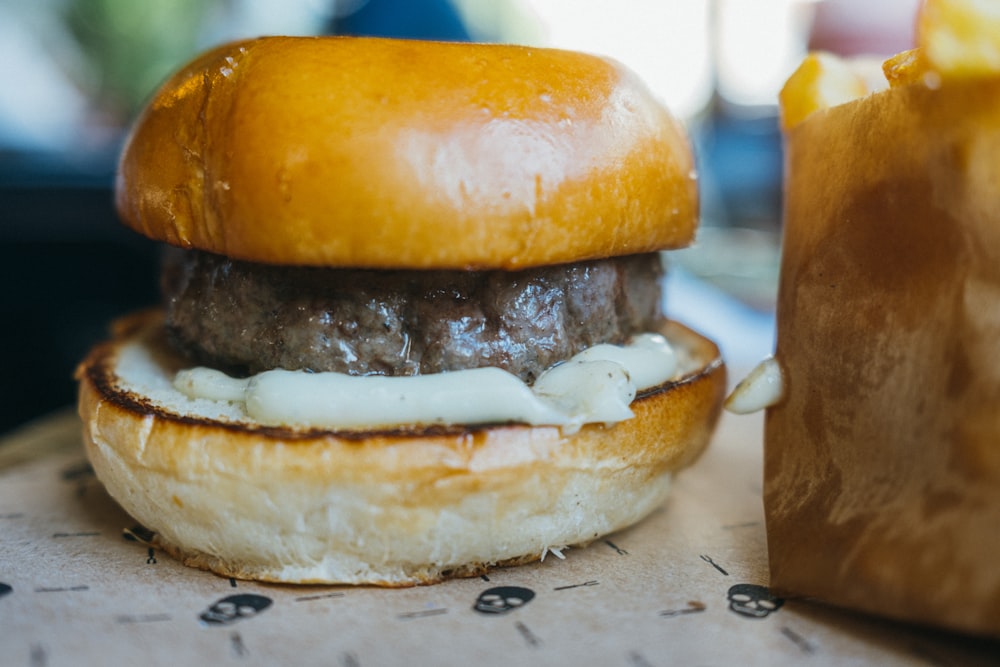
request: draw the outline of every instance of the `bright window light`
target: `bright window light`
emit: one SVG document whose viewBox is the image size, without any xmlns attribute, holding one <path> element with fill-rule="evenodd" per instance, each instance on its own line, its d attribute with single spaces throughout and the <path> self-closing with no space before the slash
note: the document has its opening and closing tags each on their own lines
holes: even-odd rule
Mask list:
<svg viewBox="0 0 1000 667">
<path fill-rule="evenodd" d="M 546 45 L 610 56 L 617 59 L 635 71 L 666 104 L 681 118 L 688 118 L 704 108 L 711 96 L 712 82 L 709 43 L 709 0 L 689 0 L 670 2 L 654 0 L 532 0 L 526 4 L 542 21 Z"/>
<path fill-rule="evenodd" d="M 781 87 L 806 53 L 806 45 L 812 13 L 811 3 L 803 0 L 716 0 L 715 41 L 718 92 L 724 100 L 738 106 L 774 106 Z"/>
</svg>

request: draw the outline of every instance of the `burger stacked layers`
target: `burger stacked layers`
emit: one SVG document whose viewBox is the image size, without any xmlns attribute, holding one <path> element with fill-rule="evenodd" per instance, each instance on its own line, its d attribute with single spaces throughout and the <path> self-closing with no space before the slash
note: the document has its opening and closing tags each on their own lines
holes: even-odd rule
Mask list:
<svg viewBox="0 0 1000 667">
<path fill-rule="evenodd" d="M 707 442 L 722 399 L 726 375 L 715 345 L 663 316 L 659 251 L 689 243 L 697 222 L 696 183 L 690 149 L 681 127 L 628 71 L 605 59 L 554 50 L 353 38 L 267 38 L 223 46 L 198 58 L 166 82 L 138 120 L 122 154 L 117 187 L 117 206 L 126 225 L 170 246 L 163 272 L 164 307 L 118 322 L 114 339 L 94 350 L 78 371 L 86 445 L 97 474 L 124 508 L 154 531 L 161 545 L 188 563 L 231 576 L 280 581 L 406 585 L 477 573 L 489 566 L 529 561 L 635 523 L 663 501 L 673 472 L 694 460 Z"/>
</svg>

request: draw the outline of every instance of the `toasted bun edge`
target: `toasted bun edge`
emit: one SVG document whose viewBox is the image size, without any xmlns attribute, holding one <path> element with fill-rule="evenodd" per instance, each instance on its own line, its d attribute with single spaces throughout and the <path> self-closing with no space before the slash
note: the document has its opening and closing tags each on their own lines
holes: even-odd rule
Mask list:
<svg viewBox="0 0 1000 667">
<path fill-rule="evenodd" d="M 127 512 L 158 535 L 159 544 L 185 562 L 227 576 L 268 581 L 406 586 L 479 573 L 491 566 L 536 560 L 552 549 L 583 543 L 635 523 L 664 502 L 674 472 L 694 461 L 707 444 L 720 409 L 725 386 L 725 370 L 715 345 L 673 322 L 665 331 L 686 341 L 705 362 L 699 370 L 632 403 L 636 417 L 609 427 L 590 424 L 571 436 L 554 427 L 504 426 L 421 432 L 372 433 L 362 437 L 332 433 L 299 433 L 239 428 L 142 408 L 144 400 L 104 380 L 118 341 L 98 347 L 81 367 L 79 407 L 87 452 L 102 483 Z"/>
</svg>

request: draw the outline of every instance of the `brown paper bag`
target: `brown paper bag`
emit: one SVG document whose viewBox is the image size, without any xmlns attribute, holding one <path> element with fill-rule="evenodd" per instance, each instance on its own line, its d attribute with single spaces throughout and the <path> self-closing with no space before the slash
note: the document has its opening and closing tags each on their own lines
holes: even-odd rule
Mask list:
<svg viewBox="0 0 1000 667">
<path fill-rule="evenodd" d="M 898 87 L 814 114 L 787 133 L 785 235 L 778 313 L 776 356 L 785 373 L 785 400 L 767 413 L 764 493 L 772 589 L 895 618 L 1000 636 L 1000 80 L 985 80 Z"/>
</svg>

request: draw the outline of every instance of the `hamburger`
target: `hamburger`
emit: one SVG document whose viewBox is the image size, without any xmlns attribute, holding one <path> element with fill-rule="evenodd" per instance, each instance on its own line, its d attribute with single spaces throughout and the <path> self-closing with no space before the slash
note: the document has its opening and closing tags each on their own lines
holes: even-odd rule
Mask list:
<svg viewBox="0 0 1000 667">
<path fill-rule="evenodd" d="M 203 54 L 167 80 L 140 115 L 124 145 L 116 182 L 116 206 L 125 225 L 165 245 L 161 307 L 123 318 L 78 368 L 85 447 L 99 478 L 124 509 L 155 533 L 158 545 L 184 562 L 228 576 L 280 582 L 409 585 L 480 573 L 492 566 L 530 562 L 635 523 L 664 502 L 674 472 L 694 461 L 706 445 L 722 404 L 726 372 L 715 344 L 663 315 L 661 250 L 688 245 L 697 225 L 697 187 L 692 153 L 683 129 L 633 74 L 609 59 L 558 50 L 365 38 L 270 38 L 231 43 Z"/>
</svg>

